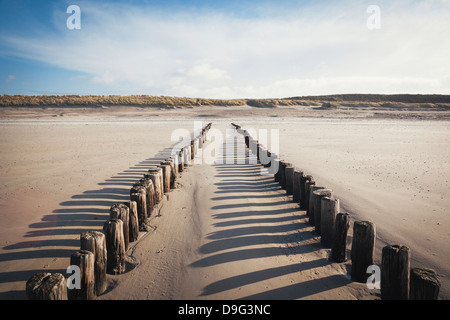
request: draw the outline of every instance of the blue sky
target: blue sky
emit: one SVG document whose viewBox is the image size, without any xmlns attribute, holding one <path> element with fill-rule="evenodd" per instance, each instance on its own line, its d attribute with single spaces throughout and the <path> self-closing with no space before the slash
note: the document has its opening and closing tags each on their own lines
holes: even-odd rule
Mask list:
<svg viewBox="0 0 450 320">
<path fill-rule="evenodd" d="M 74 1 L 0 0 L 0 94 L 140 94 L 219 98 L 264 98 L 343 93 L 433 93 L 450 94 L 450 4 L 449 0 L 347 1 L 252 1 L 248 0 L 232 1 L 137 1 Z M 81 10 L 81 30 L 68 30 L 65 22 L 70 15 L 65 12 L 69 5 L 78 5 Z M 375 29 L 368 28 L 367 21 L 374 15 L 366 10 L 371 5 L 377 5 L 380 10 L 380 27 Z"/>
</svg>

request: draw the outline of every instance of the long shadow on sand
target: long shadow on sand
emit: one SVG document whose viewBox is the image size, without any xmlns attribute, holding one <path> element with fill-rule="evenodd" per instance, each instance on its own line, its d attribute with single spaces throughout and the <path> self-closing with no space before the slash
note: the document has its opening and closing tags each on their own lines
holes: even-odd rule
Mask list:
<svg viewBox="0 0 450 320">
<path fill-rule="evenodd" d="M 69 259 L 71 254 L 79 248 L 79 236 L 83 231 L 101 230 L 104 222 L 109 218 L 109 210 L 111 205 L 129 200 L 129 191 L 133 183 L 137 182 L 150 167 L 157 165 L 163 160 L 169 157 L 172 148 L 170 147 L 159 151 L 154 157 L 144 160 L 133 166 L 98 184 L 100 188 L 92 190 L 87 190 L 80 194 L 73 195 L 71 199 L 60 203 L 60 208 L 56 209 L 50 214 L 43 216 L 40 222 L 28 225 L 30 230 L 24 235 L 31 240 L 7 245 L 3 249 L 12 251 L 0 254 L 0 261 L 50 258 L 51 259 Z M 40 270 L 12 271 L 0 273 L 0 283 L 20 281 L 27 281 L 35 272 L 48 272 L 44 267 Z M 1 293 L 4 299 L 26 299 L 25 292 L 14 291 Z M 51 270 L 50 272 L 58 272 L 65 275 L 66 270 Z"/>
<path fill-rule="evenodd" d="M 204 268 L 226 263 L 239 263 L 246 260 L 247 269 L 241 274 L 224 278 L 213 282 L 204 287 L 201 296 L 206 296 L 216 294 L 260 282 L 297 273 L 303 271 L 323 267 L 330 264 L 327 258 L 320 258 L 320 254 L 316 260 L 295 263 L 264 269 L 259 269 L 258 263 L 252 264 L 252 260 L 268 258 L 279 256 L 295 256 L 310 253 L 321 249 L 320 243 L 313 240 L 316 236 L 311 230 L 311 226 L 306 220 L 305 215 L 278 184 L 273 180 L 273 176 L 260 176 L 261 165 L 238 162 L 236 157 L 236 164 L 216 165 L 218 182 L 216 183 L 217 195 L 211 199 L 216 204 L 212 206 L 212 218 L 218 222 L 213 223 L 214 231 L 207 235 L 208 242 L 198 249 L 203 257 L 191 264 L 191 267 Z M 349 283 L 340 274 L 335 277 L 313 280 L 263 292 L 243 298 L 247 299 L 292 299 L 303 298 L 321 291 L 339 287 Z"/>
</svg>

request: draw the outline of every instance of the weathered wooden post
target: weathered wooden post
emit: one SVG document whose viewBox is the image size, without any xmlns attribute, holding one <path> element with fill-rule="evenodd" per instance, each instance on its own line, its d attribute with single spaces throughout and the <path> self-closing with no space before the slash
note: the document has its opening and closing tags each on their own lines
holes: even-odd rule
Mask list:
<svg viewBox="0 0 450 320">
<path fill-rule="evenodd" d="M 105 221 L 103 228 L 105 234 L 107 250 L 107 274 L 120 274 L 124 272 L 126 267 L 125 258 L 125 246 L 123 234 L 123 224 L 122 220 L 118 219 L 112 219 Z"/>
<path fill-rule="evenodd" d="M 285 170 L 287 166 L 292 165 L 286 161 L 280 161 L 280 180 L 279 182 L 282 189 L 286 189 L 286 175 Z"/>
<path fill-rule="evenodd" d="M 302 177 L 301 175 L 300 188 L 300 209 L 303 210 L 307 210 L 309 205 L 309 187 L 316 184 L 315 183 L 313 177 L 310 175 L 303 175 Z"/>
<path fill-rule="evenodd" d="M 309 181 L 309 180 L 305 182 L 305 192 L 303 193 L 302 194 L 304 198 L 304 201 L 300 203 L 301 205 L 301 210 L 306 210 L 307 215 L 309 218 L 309 210 L 310 202 L 311 190 L 316 184 L 316 182 L 314 181 Z M 302 204 L 303 202 L 303 206 Z"/>
<path fill-rule="evenodd" d="M 80 289 L 73 288 L 68 290 L 68 296 L 69 300 L 94 300 L 96 295 L 95 290 L 95 276 L 94 267 L 95 257 L 93 253 L 89 251 L 85 250 L 80 250 L 73 253 L 70 257 L 70 265 L 77 265 L 80 269 Z"/>
<path fill-rule="evenodd" d="M 287 195 L 292 195 L 293 193 L 293 187 L 294 175 L 295 167 L 291 166 L 287 166 L 285 169 L 286 185 L 286 191 Z"/>
<path fill-rule="evenodd" d="M 193 140 L 191 140 L 190 145 L 190 158 L 192 161 L 195 157 L 195 141 Z"/>
<path fill-rule="evenodd" d="M 300 203 L 301 193 L 300 194 L 301 190 L 300 186 L 302 175 L 303 177 L 303 172 L 299 170 L 296 169 L 294 172 L 293 181 L 293 192 L 292 190 L 293 198 L 293 202 L 296 203 Z"/>
<path fill-rule="evenodd" d="M 175 187 L 175 183 L 177 176 L 177 167 L 178 167 L 175 163 L 173 159 L 169 158 L 164 161 L 161 162 L 161 165 L 167 165 L 167 163 L 170 167 L 170 189 L 174 189 Z"/>
<path fill-rule="evenodd" d="M 340 212 L 340 203 L 339 199 L 324 196 L 321 200 L 321 215 L 320 221 L 321 245 L 326 248 L 331 248 L 332 244 L 336 215 Z"/>
<path fill-rule="evenodd" d="M 375 226 L 372 222 L 366 221 L 355 221 L 353 228 L 353 237 L 351 251 L 351 259 L 352 263 L 351 272 L 351 276 L 352 280 L 360 282 L 366 282 L 368 277 L 366 272 L 368 267 L 373 264 L 373 260 L 375 244 L 376 232 Z"/>
<path fill-rule="evenodd" d="M 321 235 L 321 212 L 322 198 L 327 197 L 333 197 L 333 193 L 332 190 L 328 189 L 318 189 L 320 190 L 316 190 L 313 192 L 314 206 L 314 221 L 315 231 L 317 235 Z"/>
<path fill-rule="evenodd" d="M 150 217 L 153 211 L 153 209 L 156 204 L 156 198 L 154 185 L 152 179 L 146 174 L 144 174 L 144 178 L 139 180 L 138 182 L 134 184 L 132 189 L 130 191 L 130 196 L 132 192 L 133 193 L 137 193 L 138 192 L 136 188 L 134 187 L 139 186 L 140 186 L 144 187 L 146 196 L 146 213 L 147 217 Z"/>
<path fill-rule="evenodd" d="M 174 182 L 178 176 L 179 172 L 179 168 L 178 157 L 177 155 L 173 155 L 169 158 L 165 160 L 167 161 L 171 161 L 171 164 L 174 177 Z"/>
<path fill-rule="evenodd" d="M 331 252 L 332 260 L 336 262 L 341 263 L 346 261 L 346 250 L 347 238 L 348 230 L 350 226 L 350 215 L 347 213 L 338 213 L 336 216 L 335 226 L 334 230 L 333 237 Z"/>
<path fill-rule="evenodd" d="M 279 182 L 280 180 L 280 169 L 281 163 L 278 157 L 272 161 L 274 161 L 274 168 L 278 168 L 277 169 L 274 173 L 274 180 L 275 182 Z"/>
<path fill-rule="evenodd" d="M 163 185 L 161 184 L 162 170 L 161 168 L 161 170 L 157 168 L 152 168 L 154 169 L 149 169 L 147 173 L 143 176 L 146 178 L 150 179 L 152 182 L 154 187 L 155 195 L 155 201 L 154 205 L 155 205 L 161 202 L 163 197 Z"/>
<path fill-rule="evenodd" d="M 29 300 L 68 300 L 67 289 L 67 284 L 66 280 L 62 274 L 58 273 L 50 274 L 52 273 L 37 273 L 30 277 L 26 283 L 26 293 Z"/>
<path fill-rule="evenodd" d="M 125 249 L 125 251 L 128 250 L 129 242 L 129 209 L 125 204 L 119 203 L 121 204 L 113 204 L 110 208 L 110 219 L 118 219 L 122 220 L 123 224 L 123 234 Z"/>
<path fill-rule="evenodd" d="M 187 166 L 191 166 L 191 150 L 190 145 L 183 147 L 184 157 L 184 163 L 185 167 Z"/>
<path fill-rule="evenodd" d="M 105 292 L 107 288 L 106 274 L 107 260 L 107 255 L 106 240 L 105 236 L 102 232 L 98 231 L 87 231 L 80 234 L 80 249 L 89 251 L 94 254 L 94 272 L 95 294 L 98 296 Z"/>
<path fill-rule="evenodd" d="M 163 183 L 164 193 L 166 193 L 170 192 L 171 186 L 172 175 L 171 171 L 171 167 L 170 162 L 166 161 L 162 161 L 161 164 L 161 166 L 163 173 L 162 172 L 163 178 Z"/>
<path fill-rule="evenodd" d="M 409 289 L 410 281 L 410 265 L 409 248 L 402 245 L 389 245 L 382 248 L 381 276 L 381 300 L 409 300 L 410 287 Z"/>
<path fill-rule="evenodd" d="M 325 189 L 325 187 L 318 186 L 314 185 L 311 185 L 309 188 L 309 199 L 308 204 L 307 215 L 311 224 L 314 224 L 314 207 L 315 203 L 314 198 L 315 197 L 314 192 L 318 190 Z"/>
<path fill-rule="evenodd" d="M 148 219 L 147 213 L 147 209 L 146 194 L 145 189 L 143 186 L 139 186 L 141 187 L 137 188 L 136 192 L 131 194 L 130 199 L 131 201 L 136 202 L 136 204 L 138 219 L 139 230 L 142 231 L 146 231 L 146 226 Z"/>
<path fill-rule="evenodd" d="M 410 300 L 437 300 L 441 286 L 438 275 L 434 270 L 427 268 L 419 268 L 418 267 L 410 269 Z"/>
<path fill-rule="evenodd" d="M 129 242 L 134 242 L 138 239 L 139 233 L 139 222 L 137 210 L 137 205 L 136 201 L 127 201 L 123 203 L 128 207 L 129 211 Z"/>
<path fill-rule="evenodd" d="M 184 171 L 184 151 L 182 148 L 177 154 L 179 166 L 179 173 Z"/>
</svg>

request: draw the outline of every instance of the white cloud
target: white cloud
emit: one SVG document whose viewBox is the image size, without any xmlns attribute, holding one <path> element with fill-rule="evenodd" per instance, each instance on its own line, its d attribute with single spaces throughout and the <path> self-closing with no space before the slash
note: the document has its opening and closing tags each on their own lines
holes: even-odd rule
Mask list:
<svg viewBox="0 0 450 320">
<path fill-rule="evenodd" d="M 211 80 L 222 79 L 230 79 L 230 78 L 227 73 L 227 71 L 216 68 L 212 68 L 209 64 L 201 64 L 203 65 L 199 65 L 195 66 L 188 70 L 187 75 L 191 77 L 199 77 Z"/>
<path fill-rule="evenodd" d="M 14 81 L 16 79 L 15 75 L 9 75 L 5 81 L 8 82 Z"/>
<path fill-rule="evenodd" d="M 368 3 L 346 1 L 330 4 L 277 10 L 272 16 L 270 9 L 262 8 L 260 16 L 247 18 L 213 12 L 157 12 L 122 4 L 99 7 L 87 3 L 80 5 L 84 19 L 81 30 L 64 32 L 58 36 L 46 36 L 23 38 L 2 37 L 3 42 L 9 45 L 17 55 L 89 74 L 93 84 L 102 84 L 131 93 L 144 93 L 162 95 L 231 98 L 281 97 L 314 94 L 351 93 L 450 93 L 449 83 L 450 67 L 450 39 L 443 34 L 448 28 L 448 14 L 450 7 L 449 1 L 405 1 L 380 1 L 382 22 L 380 30 L 368 30 L 366 24 Z"/>
</svg>

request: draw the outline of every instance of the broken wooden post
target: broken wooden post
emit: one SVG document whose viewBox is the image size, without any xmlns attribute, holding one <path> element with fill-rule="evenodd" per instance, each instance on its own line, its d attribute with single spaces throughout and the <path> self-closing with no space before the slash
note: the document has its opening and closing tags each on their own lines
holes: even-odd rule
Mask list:
<svg viewBox="0 0 450 320">
<path fill-rule="evenodd" d="M 116 274 L 120 274 L 124 272 L 126 267 L 125 260 L 125 245 L 123 235 L 123 224 L 122 220 L 118 219 L 111 219 L 106 221 L 105 222 L 103 228 L 105 234 L 107 250 L 107 273 L 115 275 Z"/>
<path fill-rule="evenodd" d="M 26 283 L 26 294 L 29 300 L 68 300 L 67 291 L 67 284 L 66 280 L 62 274 L 58 273 L 50 274 L 52 273 L 37 273 L 30 277 Z"/>
<path fill-rule="evenodd" d="M 347 213 L 338 213 L 336 216 L 331 252 L 332 260 L 336 262 L 341 263 L 346 261 L 346 252 L 347 236 L 348 230 L 350 226 L 350 215 Z"/>
<path fill-rule="evenodd" d="M 303 177 L 303 172 L 299 170 L 296 169 L 294 172 L 293 179 L 293 188 L 292 192 L 293 196 L 293 202 L 296 203 L 300 203 L 301 193 L 300 195 L 301 190 L 300 186 L 301 180 L 302 175 Z"/>
<path fill-rule="evenodd" d="M 81 233 L 80 238 L 80 249 L 89 251 L 94 254 L 94 264 L 95 294 L 98 296 L 105 292 L 107 288 L 106 274 L 107 256 L 106 240 L 105 236 L 102 232 L 98 231 L 87 231 Z"/>
<path fill-rule="evenodd" d="M 121 204 L 113 204 L 110 208 L 110 219 L 118 219 L 122 220 L 123 224 L 123 234 L 125 249 L 125 251 L 128 250 L 129 242 L 129 209 L 125 204 L 119 203 Z"/>
<path fill-rule="evenodd" d="M 372 222 L 366 221 L 355 221 L 353 228 L 353 237 L 351 251 L 351 259 L 352 263 L 351 272 L 351 276 L 352 280 L 360 282 L 366 282 L 368 277 L 367 270 L 368 266 L 373 265 L 373 258 L 374 254 L 375 242 L 376 233 L 375 226 Z"/>
<path fill-rule="evenodd" d="M 402 245 L 389 245 L 382 248 L 381 276 L 381 292 L 380 290 L 382 300 L 409 300 L 410 287 L 409 289 L 410 281 L 410 265 L 409 248 Z"/>
<path fill-rule="evenodd" d="M 137 205 L 136 201 L 127 201 L 123 203 L 128 207 L 129 211 L 129 242 L 133 242 L 137 240 L 139 235 L 139 222 L 137 210 Z"/>
<path fill-rule="evenodd" d="M 421 268 L 417 267 L 410 270 L 410 293 L 409 300 L 437 300 L 441 286 L 438 275 L 434 270 L 427 268 Z"/>
<path fill-rule="evenodd" d="M 74 265 L 79 267 L 80 271 L 80 289 L 74 288 L 68 290 L 68 296 L 69 300 L 91 300 L 95 299 L 96 295 L 95 290 L 95 274 L 94 270 L 95 258 L 94 254 L 90 251 L 84 250 L 79 250 L 70 255 L 70 265 Z"/>
<path fill-rule="evenodd" d="M 321 200 L 320 228 L 321 240 L 321 245 L 326 248 L 331 248 L 332 244 L 336 215 L 340 212 L 340 204 L 339 199 L 324 196 Z"/>
<path fill-rule="evenodd" d="M 327 197 L 333 197 L 333 193 L 332 190 L 328 189 L 318 189 L 320 190 L 315 190 L 313 193 L 313 199 L 314 203 L 313 216 L 314 214 L 313 222 L 315 227 L 315 231 L 317 235 L 321 235 L 321 210 L 322 198 Z"/>
<path fill-rule="evenodd" d="M 292 195 L 293 193 L 293 188 L 294 174 L 295 168 L 292 166 L 287 166 L 285 169 L 285 175 L 286 191 L 287 195 Z"/>
<path fill-rule="evenodd" d="M 136 204 L 138 219 L 139 230 L 142 231 L 146 231 L 147 217 L 148 219 L 147 212 L 147 204 L 145 188 L 142 186 L 136 186 L 135 188 L 135 192 L 130 195 L 130 199 L 131 201 L 136 202 Z"/>
</svg>

